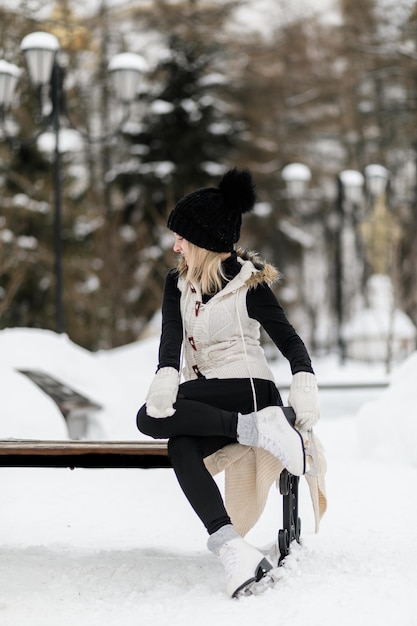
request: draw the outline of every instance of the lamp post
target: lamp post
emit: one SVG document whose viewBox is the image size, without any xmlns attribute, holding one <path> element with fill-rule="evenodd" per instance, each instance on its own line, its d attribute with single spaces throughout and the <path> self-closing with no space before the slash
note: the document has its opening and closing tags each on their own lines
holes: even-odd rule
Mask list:
<svg viewBox="0 0 417 626">
<path fill-rule="evenodd" d="M 286 195 L 291 202 L 291 219 L 281 221 L 281 229 L 285 228 L 285 222 L 290 223 L 286 231 L 288 238 L 295 242 L 300 253 L 300 278 L 297 282 L 299 288 L 302 309 L 299 313 L 304 327 L 303 333 L 308 337 L 312 349 L 318 349 L 327 338 L 323 337 L 322 329 L 324 319 L 328 317 L 327 302 L 324 294 L 327 282 L 327 265 L 324 252 L 326 243 L 324 239 L 317 190 L 308 189 L 312 176 L 310 168 L 302 163 L 291 163 L 282 168 L 281 175 L 286 185 Z"/>
<path fill-rule="evenodd" d="M 26 36 L 21 43 L 21 48 L 25 55 L 30 77 L 36 89 L 40 94 L 45 85 L 51 84 L 51 108 L 50 120 L 55 139 L 53 168 L 54 206 L 54 247 L 55 251 L 54 262 L 55 290 L 55 331 L 61 334 L 64 330 L 63 311 L 62 264 L 62 204 L 61 181 L 61 160 L 59 144 L 61 91 L 62 83 L 62 71 L 57 60 L 57 52 L 59 48 L 59 43 L 56 37 L 48 33 L 36 32 Z"/>
<path fill-rule="evenodd" d="M 356 258 L 355 231 L 355 213 L 357 206 L 361 203 L 364 183 L 364 178 L 360 171 L 353 170 L 344 170 L 338 174 L 337 182 L 338 188 L 336 207 L 335 258 L 335 300 L 337 345 L 341 364 L 345 364 L 346 356 L 346 349 L 344 331 L 347 314 L 347 305 L 352 303 L 357 293 L 354 283 L 358 281 L 354 266 Z M 349 271 L 346 270 L 349 265 Z"/>
<path fill-rule="evenodd" d="M 15 89 L 21 72 L 18 67 L 4 60 L 0 60 L 0 118 L 3 128 L 4 138 L 13 145 L 18 144 L 33 143 L 48 129 L 52 130 L 55 141 L 53 157 L 54 217 L 54 242 L 55 254 L 54 265 L 55 287 L 55 328 L 58 333 L 64 332 L 62 262 L 62 183 L 60 138 L 61 120 L 65 115 L 71 127 L 74 127 L 68 118 L 64 104 L 63 82 L 64 78 L 64 70 L 59 61 L 60 43 L 53 34 L 38 31 L 28 35 L 21 41 L 21 48 L 24 54 L 30 78 L 37 93 L 40 109 L 40 131 L 31 139 L 21 139 L 7 133 L 5 124 L 7 111 L 12 107 Z M 118 131 L 125 120 L 130 106 L 135 99 L 141 74 L 145 68 L 145 62 L 141 56 L 131 53 L 121 53 L 111 59 L 108 68 L 112 78 L 116 98 L 124 106 L 124 115 Z M 106 137 L 94 138 L 95 141 L 104 141 Z M 80 131 L 90 141 L 92 139 Z"/>
</svg>

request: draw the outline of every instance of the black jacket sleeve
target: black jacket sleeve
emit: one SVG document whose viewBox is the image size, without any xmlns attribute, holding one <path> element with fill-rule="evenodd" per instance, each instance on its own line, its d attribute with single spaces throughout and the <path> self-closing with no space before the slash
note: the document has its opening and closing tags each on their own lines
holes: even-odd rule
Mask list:
<svg viewBox="0 0 417 626">
<path fill-rule="evenodd" d="M 159 350 L 159 360 L 158 369 L 168 366 L 173 367 L 179 370 L 180 362 L 181 347 L 183 338 L 183 333 L 180 306 L 180 291 L 177 286 L 177 281 L 178 275 L 174 269 L 167 276 L 164 289 L 162 308 L 162 327 Z"/>
<path fill-rule="evenodd" d="M 293 327 L 288 320 L 280 304 L 270 288 L 266 284 L 261 284 L 255 288 L 249 290 L 246 299 L 248 314 L 251 318 L 255 319 L 260 323 L 279 350 L 288 359 L 291 368 L 292 374 L 302 371 L 314 373 L 311 363 L 311 360 L 305 345 Z"/>
</svg>

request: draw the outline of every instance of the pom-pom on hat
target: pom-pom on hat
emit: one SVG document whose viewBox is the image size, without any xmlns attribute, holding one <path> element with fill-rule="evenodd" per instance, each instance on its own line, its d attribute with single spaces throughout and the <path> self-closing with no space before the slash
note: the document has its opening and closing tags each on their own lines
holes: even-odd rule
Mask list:
<svg viewBox="0 0 417 626">
<path fill-rule="evenodd" d="M 255 187 L 250 173 L 247 169 L 239 171 L 235 168 L 226 172 L 220 181 L 218 187 L 207 187 L 199 189 L 184 196 L 175 206 L 168 218 L 168 228 L 195 245 L 216 252 L 229 252 L 233 250 L 233 245 L 239 240 L 242 218 L 242 214 L 252 210 L 256 200 Z"/>
</svg>

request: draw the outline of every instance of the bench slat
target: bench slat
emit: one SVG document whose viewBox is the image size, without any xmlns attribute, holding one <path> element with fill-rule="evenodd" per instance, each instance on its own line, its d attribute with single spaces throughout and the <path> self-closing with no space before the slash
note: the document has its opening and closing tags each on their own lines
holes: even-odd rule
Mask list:
<svg viewBox="0 0 417 626">
<path fill-rule="evenodd" d="M 18 454 L 43 454 L 48 453 L 52 455 L 69 454 L 83 454 L 93 452 L 97 454 L 103 453 L 108 454 L 154 454 L 167 455 L 167 444 L 165 441 L 161 442 L 147 441 L 138 442 L 132 441 L 78 441 L 56 440 L 24 440 L 13 439 L 9 440 L 0 440 L 0 455 L 6 455 L 12 452 Z"/>
<path fill-rule="evenodd" d="M 39 440 L 12 440 L 0 440 L 0 467 L 52 467 L 117 468 L 156 468 L 171 467 L 168 454 L 166 441 L 149 441 L 144 442 L 126 441 L 91 441 Z"/>
</svg>

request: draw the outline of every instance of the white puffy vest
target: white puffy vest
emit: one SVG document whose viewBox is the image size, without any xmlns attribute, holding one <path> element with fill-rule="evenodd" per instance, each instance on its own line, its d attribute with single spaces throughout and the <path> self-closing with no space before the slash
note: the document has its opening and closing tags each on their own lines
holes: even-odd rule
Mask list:
<svg viewBox="0 0 417 626">
<path fill-rule="evenodd" d="M 274 381 L 273 374 L 269 367 L 263 350 L 259 343 L 260 331 L 260 324 L 248 316 L 246 304 L 246 297 L 248 290 L 246 282 L 257 270 L 251 261 L 241 261 L 242 268 L 239 274 L 205 304 L 203 304 L 200 288 L 186 284 L 185 279 L 179 279 L 178 286 L 181 292 L 181 309 L 184 332 L 184 359 L 183 376 L 186 381 L 202 376 L 209 378 L 258 378 Z"/>
</svg>

